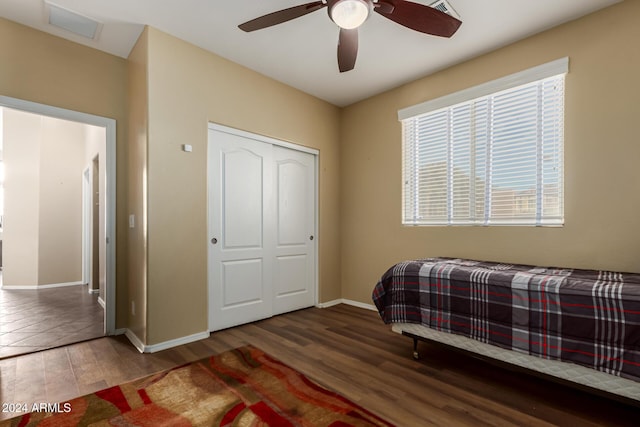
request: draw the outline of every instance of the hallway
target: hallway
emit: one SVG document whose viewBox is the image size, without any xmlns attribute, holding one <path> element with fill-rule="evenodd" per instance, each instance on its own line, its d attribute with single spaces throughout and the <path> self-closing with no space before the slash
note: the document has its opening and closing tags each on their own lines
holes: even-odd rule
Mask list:
<svg viewBox="0 0 640 427">
<path fill-rule="evenodd" d="M 37 290 L 0 290 L 0 359 L 7 357 L 28 353 L 104 336 L 104 311 L 98 302 L 98 294 L 89 294 L 85 285 Z"/>
</svg>

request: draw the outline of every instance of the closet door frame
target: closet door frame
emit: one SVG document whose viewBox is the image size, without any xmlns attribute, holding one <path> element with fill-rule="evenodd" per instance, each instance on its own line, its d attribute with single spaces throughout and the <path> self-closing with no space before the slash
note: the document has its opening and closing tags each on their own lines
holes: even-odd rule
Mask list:
<svg viewBox="0 0 640 427">
<path fill-rule="evenodd" d="M 290 142 L 277 139 L 210 122 L 208 125 L 208 137 L 211 130 L 250 139 L 267 144 L 313 155 L 314 159 L 314 203 L 315 207 L 313 240 L 315 247 L 313 261 L 315 265 L 313 281 L 314 306 L 317 306 L 319 299 L 318 279 L 319 275 L 318 253 L 319 253 L 319 183 L 319 150 L 311 148 Z M 212 249 L 212 239 L 215 238 L 214 233 L 214 219 L 211 212 L 207 212 L 207 250 L 208 265 L 207 290 L 208 312 L 208 329 L 213 332 L 212 324 L 211 287 L 211 275 L 216 273 L 214 263 L 210 253 Z M 208 186 L 207 193 L 207 208 L 211 207 L 212 192 L 211 188 L 213 169 L 210 163 L 211 157 L 208 152 L 207 179 Z M 208 139 L 208 150 L 211 146 L 211 142 Z"/>
</svg>

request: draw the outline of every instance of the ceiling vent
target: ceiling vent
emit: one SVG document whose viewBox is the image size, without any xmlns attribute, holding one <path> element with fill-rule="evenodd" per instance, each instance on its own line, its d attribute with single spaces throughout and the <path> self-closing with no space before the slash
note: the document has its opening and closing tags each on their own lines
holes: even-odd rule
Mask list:
<svg viewBox="0 0 640 427">
<path fill-rule="evenodd" d="M 448 14 L 454 17 L 459 20 L 461 19 L 459 14 L 454 10 L 450 3 L 445 0 L 439 0 L 429 5 L 431 6 L 431 7 Z"/>
<path fill-rule="evenodd" d="M 95 20 L 52 3 L 45 1 L 45 10 L 47 22 L 49 24 L 89 39 L 97 39 L 102 28 L 102 23 Z"/>
</svg>

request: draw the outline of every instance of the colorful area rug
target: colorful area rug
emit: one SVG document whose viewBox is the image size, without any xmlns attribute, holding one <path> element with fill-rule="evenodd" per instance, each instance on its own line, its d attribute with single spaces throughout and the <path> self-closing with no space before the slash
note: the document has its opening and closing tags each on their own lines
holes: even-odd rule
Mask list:
<svg viewBox="0 0 640 427">
<path fill-rule="evenodd" d="M 141 379 L 56 405 L 43 405 L 42 409 L 52 412 L 35 412 L 0 423 L 0 427 L 11 426 L 147 426 L 151 427 L 212 426 L 388 426 L 391 425 L 345 398 L 316 384 L 300 373 L 253 347 L 247 346 Z"/>
</svg>

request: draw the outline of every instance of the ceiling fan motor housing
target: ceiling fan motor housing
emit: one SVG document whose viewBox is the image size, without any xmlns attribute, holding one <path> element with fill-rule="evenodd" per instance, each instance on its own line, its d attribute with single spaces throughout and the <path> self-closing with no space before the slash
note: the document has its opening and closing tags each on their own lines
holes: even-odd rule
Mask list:
<svg viewBox="0 0 640 427">
<path fill-rule="evenodd" d="M 352 29 L 357 28 L 368 19 L 373 9 L 373 0 L 327 0 L 328 14 L 332 21 L 342 28 L 347 29 Z"/>
</svg>

